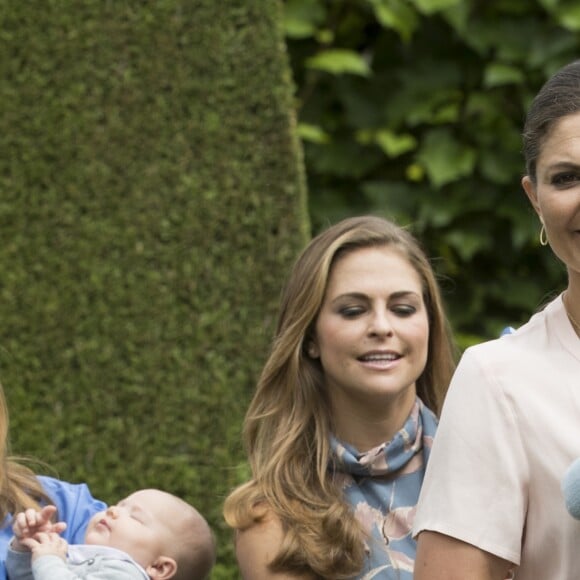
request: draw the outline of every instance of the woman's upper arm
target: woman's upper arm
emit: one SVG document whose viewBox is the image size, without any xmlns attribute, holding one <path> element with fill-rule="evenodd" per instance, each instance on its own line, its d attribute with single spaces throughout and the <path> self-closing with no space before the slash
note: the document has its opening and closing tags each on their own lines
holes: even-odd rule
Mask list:
<svg viewBox="0 0 580 580">
<path fill-rule="evenodd" d="M 283 540 L 283 531 L 278 519 L 269 516 L 265 521 L 254 525 L 247 529 L 238 531 L 236 537 L 236 555 L 241 575 L 244 580 L 314 580 L 315 575 L 293 575 L 282 573 L 273 573 L 268 568 L 269 563 L 276 557 Z"/>
<path fill-rule="evenodd" d="M 467 543 L 440 533 L 425 531 L 419 534 L 417 552 L 415 563 L 414 580 L 503 580 L 507 578 L 512 567 L 511 563 L 492 554 Z"/>
</svg>

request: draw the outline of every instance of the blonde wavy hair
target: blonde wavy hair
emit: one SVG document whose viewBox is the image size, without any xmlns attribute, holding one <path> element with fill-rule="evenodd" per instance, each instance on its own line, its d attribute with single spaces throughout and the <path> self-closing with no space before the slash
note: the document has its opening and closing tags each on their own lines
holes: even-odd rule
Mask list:
<svg viewBox="0 0 580 580">
<path fill-rule="evenodd" d="M 313 573 L 322 578 L 342 579 L 351 577 L 362 569 L 364 555 L 363 531 L 328 470 L 331 454 L 329 443 L 332 425 L 323 373 L 319 361 L 309 357 L 306 352 L 325 293 L 332 266 L 338 257 L 360 248 L 386 246 L 397 249 L 420 275 L 429 322 L 428 358 L 425 369 L 417 381 L 417 394 L 429 408 L 438 414 L 453 371 L 456 357 L 439 289 L 429 261 L 413 236 L 405 230 L 382 218 L 371 216 L 362 216 L 341 221 L 314 238 L 297 259 L 282 295 L 277 329 L 269 357 L 262 372 L 244 422 L 244 440 L 253 476 L 251 480 L 235 489 L 226 500 L 224 510 L 225 521 L 235 529 L 245 529 L 261 521 L 270 513 L 280 519 L 284 532 L 284 539 L 278 553 L 269 566 L 272 571 L 298 574 Z"/>
<path fill-rule="evenodd" d="M 32 470 L 23 464 L 25 458 L 18 458 L 9 455 L 9 444 L 8 440 L 9 426 L 9 419 L 5 396 L 2 386 L 0 384 L 0 522 L 4 522 L 6 517 L 29 508 L 39 509 L 40 503 L 47 504 L 53 503 L 44 491 L 35 474 Z"/>
</svg>

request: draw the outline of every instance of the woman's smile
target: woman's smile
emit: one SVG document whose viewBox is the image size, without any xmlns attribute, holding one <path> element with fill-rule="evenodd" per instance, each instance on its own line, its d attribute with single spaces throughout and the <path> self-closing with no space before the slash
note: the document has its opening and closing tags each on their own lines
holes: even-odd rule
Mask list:
<svg viewBox="0 0 580 580">
<path fill-rule="evenodd" d="M 429 328 L 421 281 L 416 271 L 398 251 L 388 246 L 380 246 L 353 250 L 338 258 L 332 266 L 325 296 L 316 322 L 311 351 L 320 361 L 324 374 L 325 384 L 335 417 L 350 415 L 354 409 L 392 414 L 392 402 L 401 407 L 401 414 L 406 417 L 415 399 L 415 384 L 425 367 L 427 359 Z"/>
</svg>

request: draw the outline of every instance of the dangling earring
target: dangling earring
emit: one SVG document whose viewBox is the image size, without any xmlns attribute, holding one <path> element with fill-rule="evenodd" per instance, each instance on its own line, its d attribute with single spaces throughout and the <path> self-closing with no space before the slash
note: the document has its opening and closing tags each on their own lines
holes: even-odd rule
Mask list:
<svg viewBox="0 0 580 580">
<path fill-rule="evenodd" d="M 540 237 L 540 242 L 541 246 L 545 246 L 548 245 L 548 241 L 547 236 L 545 230 L 544 224 L 542 223 L 540 234 L 539 239 Z"/>
</svg>

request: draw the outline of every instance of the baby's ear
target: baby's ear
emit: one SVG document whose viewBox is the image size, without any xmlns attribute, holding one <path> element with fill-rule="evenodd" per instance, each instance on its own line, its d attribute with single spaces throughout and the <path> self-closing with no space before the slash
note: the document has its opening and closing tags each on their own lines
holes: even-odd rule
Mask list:
<svg viewBox="0 0 580 580">
<path fill-rule="evenodd" d="M 177 569 L 177 562 L 172 558 L 164 556 L 159 556 L 154 562 L 147 567 L 146 572 L 152 580 L 167 580 L 173 577 L 176 573 Z"/>
</svg>

